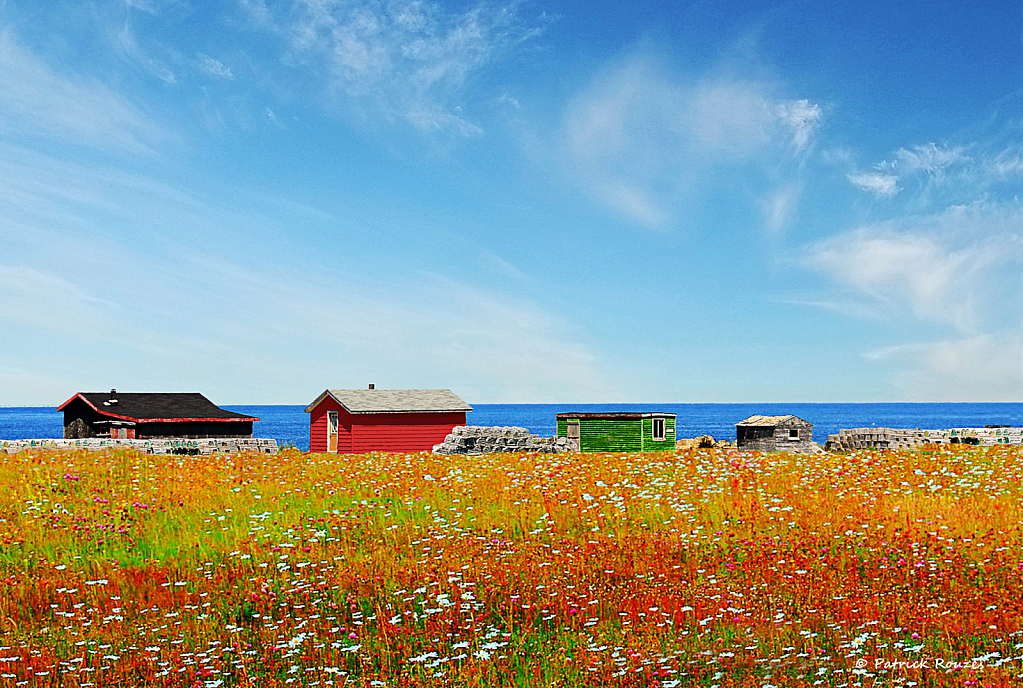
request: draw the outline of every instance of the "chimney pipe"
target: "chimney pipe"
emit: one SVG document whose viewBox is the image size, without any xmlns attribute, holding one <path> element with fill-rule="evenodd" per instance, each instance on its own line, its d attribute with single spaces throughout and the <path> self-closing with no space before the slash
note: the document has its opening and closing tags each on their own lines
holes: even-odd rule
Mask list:
<svg viewBox="0 0 1023 688">
<path fill-rule="evenodd" d="M 375 389 L 375 385 L 371 383 L 371 384 L 368 385 L 368 389 L 370 390 L 374 390 Z"/>
</svg>

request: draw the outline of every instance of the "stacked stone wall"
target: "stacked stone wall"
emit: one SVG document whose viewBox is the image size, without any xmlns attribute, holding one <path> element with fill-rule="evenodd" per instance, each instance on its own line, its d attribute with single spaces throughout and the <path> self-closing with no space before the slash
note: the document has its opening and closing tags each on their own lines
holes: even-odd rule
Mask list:
<svg viewBox="0 0 1023 688">
<path fill-rule="evenodd" d="M 526 428 L 514 427 L 458 426 L 445 438 L 444 442 L 433 447 L 433 453 L 442 455 L 463 454 L 482 454 L 502 452 L 524 452 L 557 453 L 573 451 L 579 451 L 578 440 L 561 437 L 542 437 L 532 434 Z"/>
<path fill-rule="evenodd" d="M 101 450 L 117 448 L 131 448 L 147 454 L 160 455 L 202 455 L 253 452 L 273 454 L 279 453 L 276 439 L 246 438 L 148 439 L 81 438 L 83 439 L 33 439 L 0 441 L 0 452 L 12 454 L 25 450 L 38 449 L 68 449 Z"/>
<path fill-rule="evenodd" d="M 887 449 L 913 449 L 922 447 L 927 444 L 963 444 L 983 446 L 1008 445 L 1018 446 L 1023 444 L 1023 428 L 1016 427 L 1000 428 L 963 428 L 924 430 L 917 429 L 870 428 L 841 429 L 837 435 L 829 435 L 825 448 L 829 451 L 849 451 L 872 448 Z"/>
</svg>

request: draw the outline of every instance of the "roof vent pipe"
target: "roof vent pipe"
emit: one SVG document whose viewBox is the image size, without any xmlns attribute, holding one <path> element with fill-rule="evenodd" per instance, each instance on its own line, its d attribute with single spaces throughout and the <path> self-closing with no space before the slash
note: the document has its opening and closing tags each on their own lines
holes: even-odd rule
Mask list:
<svg viewBox="0 0 1023 688">
<path fill-rule="evenodd" d="M 374 390 L 375 389 L 375 385 L 371 383 L 368 385 L 368 389 L 370 390 Z"/>
</svg>

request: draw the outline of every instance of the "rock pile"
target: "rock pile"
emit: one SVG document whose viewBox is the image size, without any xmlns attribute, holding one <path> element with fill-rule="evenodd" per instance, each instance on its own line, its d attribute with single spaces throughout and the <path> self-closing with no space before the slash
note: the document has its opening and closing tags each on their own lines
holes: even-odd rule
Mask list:
<svg viewBox="0 0 1023 688">
<path fill-rule="evenodd" d="M 561 437 L 540 437 L 531 433 L 525 428 L 513 427 L 457 426 L 445 439 L 444 443 L 433 446 L 433 453 L 442 455 L 457 454 L 481 454 L 501 452 L 525 452 L 558 453 L 579 450 L 578 440 Z"/>
<path fill-rule="evenodd" d="M 704 435 L 699 437 L 691 439 L 680 439 L 676 441 L 676 450 L 680 451 L 682 450 L 711 448 L 719 448 L 731 446 L 726 440 L 715 441 L 713 437 L 708 435 Z"/>
</svg>

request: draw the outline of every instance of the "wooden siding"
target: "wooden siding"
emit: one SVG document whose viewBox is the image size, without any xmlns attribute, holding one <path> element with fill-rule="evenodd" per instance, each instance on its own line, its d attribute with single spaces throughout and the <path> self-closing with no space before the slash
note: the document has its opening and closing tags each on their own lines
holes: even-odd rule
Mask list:
<svg viewBox="0 0 1023 688">
<path fill-rule="evenodd" d="M 813 442 L 812 427 L 808 424 L 789 423 L 784 425 L 770 426 L 749 426 L 737 425 L 737 437 L 736 446 L 740 449 L 765 452 L 788 451 L 804 451 L 810 448 Z M 797 430 L 798 438 L 790 438 L 789 430 Z"/>
<path fill-rule="evenodd" d="M 327 452 L 328 448 L 327 439 L 328 420 L 327 416 L 328 412 L 338 412 L 338 453 L 349 453 L 351 449 L 351 416 L 332 397 L 325 397 L 310 413 L 310 452 Z"/>
<path fill-rule="evenodd" d="M 327 451 L 327 419 L 326 412 L 321 412 L 318 406 L 314 411 L 310 413 L 310 452 L 317 453 L 322 453 Z"/>
<path fill-rule="evenodd" d="M 642 418 L 642 429 L 643 451 L 661 451 L 674 450 L 675 446 L 675 417 L 664 417 L 665 431 L 663 440 L 653 440 L 653 421 L 654 417 Z"/>
<path fill-rule="evenodd" d="M 675 417 L 665 416 L 665 439 L 655 441 L 652 437 L 652 417 L 614 418 L 588 418 L 582 415 L 579 419 L 580 427 L 580 451 L 587 452 L 667 451 L 674 449 L 675 427 Z M 557 437 L 567 437 L 567 422 L 574 418 L 557 418 Z"/>
<path fill-rule="evenodd" d="M 349 451 L 355 453 L 374 451 L 404 452 L 409 451 L 426 451 L 443 442 L 446 436 L 458 425 L 465 425 L 465 412 L 449 412 L 445 413 L 424 413 L 362 414 L 351 416 L 351 443 Z"/>
<path fill-rule="evenodd" d="M 170 438 L 174 437 L 189 438 L 252 438 L 252 421 L 234 422 L 188 421 L 179 422 L 137 422 L 136 427 L 136 437 L 140 439 L 153 438 Z"/>
<path fill-rule="evenodd" d="M 333 411 L 338 412 L 338 453 L 363 453 L 375 451 L 394 452 L 428 451 L 442 442 L 455 426 L 466 424 L 466 412 L 350 414 L 329 395 L 310 411 L 310 452 L 327 452 L 327 413 Z"/>
</svg>

